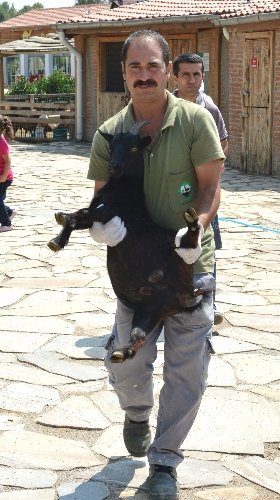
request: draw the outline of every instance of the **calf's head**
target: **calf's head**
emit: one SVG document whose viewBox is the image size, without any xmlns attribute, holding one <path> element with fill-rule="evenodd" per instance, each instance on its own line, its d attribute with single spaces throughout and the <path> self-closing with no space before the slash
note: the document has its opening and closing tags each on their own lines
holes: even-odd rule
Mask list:
<svg viewBox="0 0 280 500">
<path fill-rule="evenodd" d="M 122 176 L 143 176 L 143 165 L 142 150 L 151 143 L 151 136 L 140 137 L 139 132 L 141 128 L 150 122 L 149 121 L 137 122 L 127 133 L 120 132 L 113 135 L 102 131 L 98 129 L 99 133 L 109 142 L 110 148 L 110 152 L 109 173 L 111 177 L 118 178 Z"/>
</svg>

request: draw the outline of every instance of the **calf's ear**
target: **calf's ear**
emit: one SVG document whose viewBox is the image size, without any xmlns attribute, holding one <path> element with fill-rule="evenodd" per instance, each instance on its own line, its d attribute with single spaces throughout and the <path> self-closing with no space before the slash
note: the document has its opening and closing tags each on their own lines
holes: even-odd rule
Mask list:
<svg viewBox="0 0 280 500">
<path fill-rule="evenodd" d="M 113 137 L 113 135 L 106 132 L 104 132 L 99 129 L 98 128 L 98 132 L 110 143 L 112 141 Z"/>
</svg>

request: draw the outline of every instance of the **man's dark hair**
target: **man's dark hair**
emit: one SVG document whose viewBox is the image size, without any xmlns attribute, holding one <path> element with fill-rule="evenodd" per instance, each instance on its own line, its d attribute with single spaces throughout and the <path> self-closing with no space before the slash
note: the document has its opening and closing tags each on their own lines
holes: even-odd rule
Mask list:
<svg viewBox="0 0 280 500">
<path fill-rule="evenodd" d="M 170 58 L 170 53 L 169 46 L 167 42 L 163 36 L 159 33 L 155 31 L 151 30 L 140 30 L 142 31 L 137 31 L 130 34 L 124 43 L 122 48 L 121 57 L 122 62 L 125 64 L 127 58 L 127 54 L 129 47 L 134 40 L 143 38 L 144 39 L 151 39 L 156 41 L 160 48 L 162 52 L 163 59 L 165 64 L 168 65 Z"/>
<path fill-rule="evenodd" d="M 200 63 L 201 65 L 201 70 L 203 74 L 204 72 L 204 65 L 203 60 L 198 54 L 190 53 L 183 53 L 176 57 L 173 62 L 173 74 L 177 77 L 178 77 L 179 69 L 179 65 L 183 63 L 189 63 L 193 64 L 196 63 Z"/>
</svg>

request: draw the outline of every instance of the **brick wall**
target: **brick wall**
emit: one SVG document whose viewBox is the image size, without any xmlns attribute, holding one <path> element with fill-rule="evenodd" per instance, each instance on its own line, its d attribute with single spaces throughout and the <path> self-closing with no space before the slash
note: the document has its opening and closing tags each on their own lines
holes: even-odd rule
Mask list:
<svg viewBox="0 0 280 500">
<path fill-rule="evenodd" d="M 97 96 L 97 79 L 99 63 L 98 44 L 97 39 L 93 36 L 87 36 L 85 42 L 85 48 L 84 55 L 85 53 L 84 66 L 83 64 L 84 70 L 84 117 L 85 140 L 91 142 L 93 137 L 94 131 L 96 130 Z"/>
<path fill-rule="evenodd" d="M 0 44 L 2 44 L 10 42 L 16 40 L 22 39 L 22 34 L 23 36 L 24 31 L 31 31 L 30 37 L 31 36 L 43 36 L 48 33 L 52 32 L 56 32 L 56 30 L 49 27 L 41 28 L 37 27 L 39 28 L 35 28 L 28 30 L 23 29 L 25 28 L 13 30 L 9 28 L 10 29 L 3 29 L 3 27 L 0 31 Z"/>
<path fill-rule="evenodd" d="M 242 141 L 242 86 L 243 82 L 242 79 L 243 73 L 242 69 L 243 53 L 243 46 L 244 34 L 233 32 L 230 37 L 228 56 L 228 68 L 229 72 L 228 77 L 229 94 L 228 99 L 228 109 L 229 131 L 229 156 L 228 160 L 231 167 L 241 169 Z"/>
</svg>

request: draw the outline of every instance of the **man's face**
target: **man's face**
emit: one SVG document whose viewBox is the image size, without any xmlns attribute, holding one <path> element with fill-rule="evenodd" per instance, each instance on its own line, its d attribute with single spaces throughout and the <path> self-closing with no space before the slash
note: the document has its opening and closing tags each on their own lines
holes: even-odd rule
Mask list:
<svg viewBox="0 0 280 500">
<path fill-rule="evenodd" d="M 179 65 L 178 78 L 174 74 L 173 77 L 177 84 L 179 91 L 183 93 L 193 95 L 197 95 L 204 77 L 202 72 L 201 63 L 181 63 Z"/>
<path fill-rule="evenodd" d="M 151 102 L 162 96 L 166 87 L 168 77 L 170 73 L 171 63 L 167 65 L 164 63 L 161 49 L 157 42 L 152 39 L 139 39 L 133 41 L 129 47 L 125 64 L 122 64 L 123 77 L 126 81 L 127 86 L 133 99 L 141 100 L 143 102 Z"/>
</svg>

